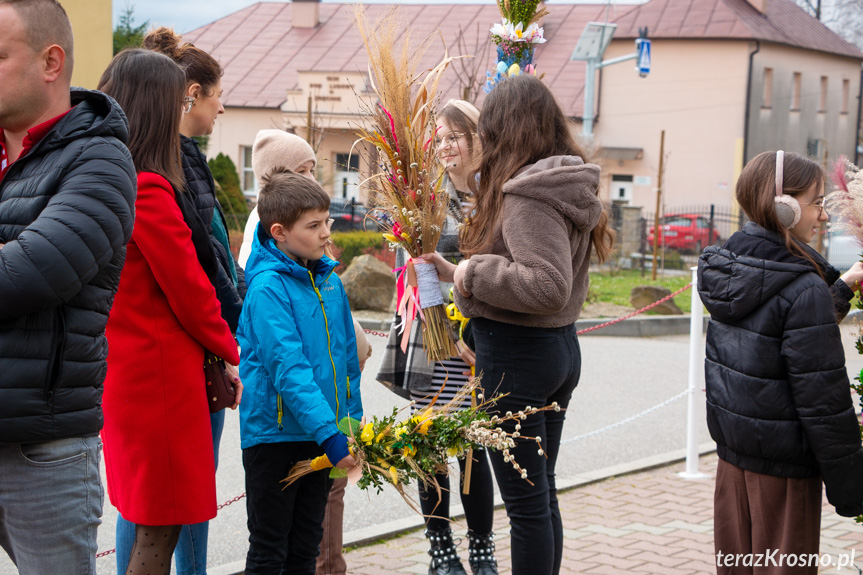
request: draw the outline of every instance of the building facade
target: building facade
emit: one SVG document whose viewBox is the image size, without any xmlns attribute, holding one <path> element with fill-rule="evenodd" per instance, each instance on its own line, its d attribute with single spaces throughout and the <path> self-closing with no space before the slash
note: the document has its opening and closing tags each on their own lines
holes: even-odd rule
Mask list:
<svg viewBox="0 0 863 575">
<path fill-rule="evenodd" d="M 603 170 L 603 196 L 609 201 L 652 208 L 656 201 L 661 133 L 665 131 L 663 183 L 664 203 L 733 205 L 734 182 L 746 160 L 764 150 L 780 148 L 826 160 L 843 154 L 854 157 L 860 120 L 860 70 L 863 54 L 788 0 L 653 0 L 640 6 L 553 5 L 544 25 L 547 41 L 537 52 L 536 64 L 573 123 L 573 133 L 580 134 L 584 103 L 585 63 L 569 60 L 579 35 L 589 21 L 611 21 L 618 29 L 604 56 L 609 59 L 632 53 L 639 28 L 646 26 L 653 43 L 653 64 L 650 76 L 640 79 L 631 62 L 605 67 L 598 74 L 592 149 Z M 356 184 L 371 173 L 370 156 L 355 145 L 354 131 L 371 103 L 366 85 L 367 59 L 349 5 L 299 1 L 288 3 L 263 1 L 187 34 L 184 38 L 209 51 L 223 64 L 226 113 L 218 121 L 207 153 L 224 153 L 236 161 L 246 192 L 254 195 L 255 183 L 250 171 L 251 147 L 258 129 L 280 127 L 310 138 L 319 155 L 319 181 L 335 196 L 366 200 Z M 445 5 L 405 5 L 398 10 L 415 39 L 440 31 L 451 56 L 457 50 L 481 55 L 491 25 L 500 19 L 496 5 L 462 4 Z M 475 86 L 493 64 L 493 52 L 485 51 L 487 60 L 473 76 L 457 63 L 446 72 L 440 89 L 443 102 Z M 441 42 L 431 42 L 419 68 L 428 70 L 444 56 Z M 371 20 L 393 7 L 375 4 L 366 7 Z M 480 90 L 475 102 L 481 107 L 483 95 Z"/>
</svg>

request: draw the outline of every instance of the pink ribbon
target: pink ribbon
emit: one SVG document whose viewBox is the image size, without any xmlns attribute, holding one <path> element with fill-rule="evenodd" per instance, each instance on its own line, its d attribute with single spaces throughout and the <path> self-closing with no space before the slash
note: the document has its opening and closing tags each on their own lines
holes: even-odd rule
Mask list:
<svg viewBox="0 0 863 575">
<path fill-rule="evenodd" d="M 405 272 L 408 264 L 392 271 L 397 274 L 397 315 L 402 319 L 400 326 L 402 337 L 400 344 L 402 351 L 406 354 L 413 322 L 418 310 L 421 321 L 425 321 L 423 312 L 420 306 L 418 288 L 415 286 L 408 286 Z"/>
</svg>

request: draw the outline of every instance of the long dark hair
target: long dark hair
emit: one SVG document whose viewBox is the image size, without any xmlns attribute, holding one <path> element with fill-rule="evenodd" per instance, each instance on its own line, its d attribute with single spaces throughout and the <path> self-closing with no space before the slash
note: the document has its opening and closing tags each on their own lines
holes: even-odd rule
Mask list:
<svg viewBox="0 0 863 575">
<path fill-rule="evenodd" d="M 737 181 L 736 192 L 737 201 L 751 221 L 768 230 L 779 234 L 784 240 L 786 248 L 793 254 L 808 260 L 821 275 L 821 269 L 799 240 L 793 237 L 789 230 L 782 225 L 777 217 L 774 200 L 776 193 L 776 151 L 767 151 L 759 154 L 749 161 L 743 169 Z M 794 197 L 804 194 L 816 183 L 823 185 L 825 175 L 821 166 L 815 161 L 794 153 L 784 153 L 782 194 Z"/>
<path fill-rule="evenodd" d="M 181 44 L 182 37 L 178 35 L 171 28 L 161 27 L 148 33 L 143 40 L 143 48 L 164 54 L 176 62 L 185 73 L 187 85 L 194 83 L 200 84 L 206 96 L 211 96 L 223 73 L 222 67 L 210 54 L 188 42 Z"/>
<path fill-rule="evenodd" d="M 551 92 L 542 81 L 531 75 L 520 75 L 503 80 L 493 89 L 485 100 L 478 127 L 481 143 L 481 157 L 479 165 L 479 185 L 476 191 L 476 211 L 463 231 L 461 249 L 467 255 L 482 253 L 488 249 L 494 237 L 488 231 L 495 229 L 503 210 L 503 186 L 524 166 L 552 156 L 568 155 L 586 158 L 586 152 L 573 140 L 566 117 Z M 608 224 L 608 211 L 603 208 L 598 224 L 591 232 L 591 241 L 600 261 L 604 261 L 610 253 L 614 235 Z"/>
<path fill-rule="evenodd" d="M 101 77 L 98 89 L 115 99 L 128 117 L 130 135 L 128 144 L 137 172 L 152 172 L 163 176 L 178 193 L 185 188 L 180 151 L 180 125 L 185 84 L 184 74 L 177 64 L 165 55 L 143 49 L 127 49 L 116 55 Z"/>
</svg>

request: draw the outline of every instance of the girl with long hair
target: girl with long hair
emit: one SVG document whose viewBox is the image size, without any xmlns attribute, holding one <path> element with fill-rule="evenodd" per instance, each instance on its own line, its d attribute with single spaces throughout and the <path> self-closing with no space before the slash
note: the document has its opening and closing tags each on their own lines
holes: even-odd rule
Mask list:
<svg viewBox="0 0 863 575">
<path fill-rule="evenodd" d="M 562 551 L 563 533 L 555 486 L 555 472 L 566 408 L 579 379 L 581 361 L 575 326 L 588 290 L 588 268 L 592 249 L 602 261 L 608 256 L 614 236 L 599 196 L 599 167 L 585 162 L 585 152 L 574 142 L 568 121 L 549 89 L 534 76 L 522 75 L 502 80 L 487 97 L 477 126 L 482 147 L 475 209 L 462 230 L 461 251 L 468 257 L 456 266 L 435 255 L 423 257 L 435 262 L 442 279 L 455 281 L 457 305 L 464 315 L 472 318 L 476 365 L 486 399 L 506 394 L 489 412 L 514 413 L 528 406 L 558 405 L 562 410 L 541 412 L 505 429 L 541 439 L 542 443 L 518 439 L 511 455 L 527 472 L 523 475 L 500 453 L 489 454 L 510 521 L 513 575 L 549 575 L 559 573 Z"/>
<path fill-rule="evenodd" d="M 185 75 L 169 57 L 148 50 L 134 49 L 118 53 L 101 77 L 99 89 L 118 101 L 129 121 L 129 149 L 138 174 L 135 223 L 115 302 L 106 328 L 109 348 L 103 398 L 104 416 L 103 440 L 110 500 L 126 520 L 136 525 L 131 548 L 117 550 L 127 559 L 122 571 L 129 574 L 169 574 L 171 559 L 182 525 L 204 522 L 216 516 L 215 470 L 213 443 L 203 369 L 205 348 L 235 366 L 239 361 L 236 342 L 222 315 L 214 287 L 199 260 L 198 245 L 189 224 L 189 203 L 183 196 L 185 187 L 180 148 L 180 124 L 184 109 Z M 236 369 L 230 371 L 237 385 Z"/>
<path fill-rule="evenodd" d="M 474 575 L 494 575 L 498 572 L 493 543 L 493 486 L 489 462 L 485 451 L 475 451 L 472 456 L 470 479 L 466 493 L 459 481 L 451 482 L 447 473 L 435 476 L 441 491 L 421 483 L 419 490 L 421 509 L 425 517 L 431 557 L 429 575 L 457 575 L 466 573 L 459 557 L 450 526 L 450 495 L 458 490 L 465 513 L 469 542 L 468 560 Z M 458 244 L 459 226 L 473 209 L 473 195 L 468 184 L 474 162 L 480 155 L 477 127 L 480 113 L 470 102 L 450 99 L 437 113 L 436 143 L 438 156 L 446 171 L 445 186 L 450 199 L 450 209 L 437 248 L 439 254 L 448 261 L 458 262 L 463 259 Z M 418 412 L 426 410 L 435 396 L 440 405 L 453 398 L 467 382 L 475 361 L 474 352 L 460 339 L 456 344 L 461 356 L 430 364 L 424 351 L 421 327 L 415 322 L 406 354 L 400 347 L 402 336 L 396 326 L 391 330 L 377 379 L 399 394 L 414 401 L 413 409 Z M 396 266 L 401 267 L 405 262 L 405 251 L 398 250 Z M 465 476 L 467 458 L 458 461 L 461 475 Z M 444 284 L 443 288 L 446 293 L 451 286 Z M 471 407 L 469 401 L 462 407 Z"/>
<path fill-rule="evenodd" d="M 145 36 L 142 47 L 164 54 L 176 62 L 185 73 L 184 110 L 180 124 L 180 144 L 185 187 L 178 199 L 187 204 L 183 210 L 187 223 L 193 231 L 193 239 L 201 266 L 208 271 L 221 306 L 221 314 L 230 327 L 232 334 L 236 332 L 245 286 L 242 270 L 234 261 L 229 245 L 226 219 L 216 196 L 215 185 L 204 155 L 193 138 L 212 134 L 215 120 L 225 110 L 220 101 L 222 68 L 215 59 L 206 52 L 189 43 L 181 44 L 181 38 L 170 29 L 162 27 L 152 31 Z M 176 571 L 178 575 L 206 575 L 209 521 L 183 526 L 175 552 Z M 124 573 L 128 560 L 128 551 L 134 542 L 135 526 L 120 514 L 117 525 L 118 573 Z M 225 410 L 210 414 L 215 464 L 218 469 L 219 446 L 225 420 Z"/>
<path fill-rule="evenodd" d="M 822 481 L 826 486 L 827 498 L 841 516 L 855 516 L 863 513 L 863 459 L 859 423 L 853 407 L 839 327 L 863 275 L 863 265 L 857 263 L 843 276 L 808 245 L 828 216 L 824 209 L 824 175 L 818 163 L 793 153 L 761 152 L 745 166 L 737 182 L 736 198 L 750 220 L 721 247 L 709 246 L 698 260 L 698 291 L 711 316 L 708 329 L 705 367 L 708 426 L 719 456 L 714 497 L 714 536 L 718 574 L 752 573 L 752 567 L 738 566 L 722 557 L 773 552 L 807 558 L 806 563 L 774 572 L 816 574 L 819 562 L 810 560 L 819 551 Z"/>
</svg>

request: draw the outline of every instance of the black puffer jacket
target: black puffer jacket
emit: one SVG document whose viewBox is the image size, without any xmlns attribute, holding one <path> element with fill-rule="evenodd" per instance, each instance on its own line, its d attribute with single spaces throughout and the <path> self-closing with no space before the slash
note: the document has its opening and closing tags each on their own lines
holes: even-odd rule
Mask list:
<svg viewBox="0 0 863 575">
<path fill-rule="evenodd" d="M 698 285 L 701 298 L 710 313 L 705 364 L 708 426 L 722 459 L 742 469 L 773 476 L 793 478 L 823 476 L 828 499 L 845 517 L 863 513 L 863 452 L 858 422 L 854 410 L 831 290 L 808 261 L 789 252 L 779 236 L 750 222 L 727 241 L 724 247 L 708 247 L 699 260 Z M 815 252 L 810 251 L 829 281 L 839 274 Z"/>
<path fill-rule="evenodd" d="M 0 253 L 0 443 L 40 441 L 97 434 L 102 427 L 101 395 L 106 369 L 107 343 L 104 332 L 133 228 L 136 172 L 125 143 L 129 137 L 126 117 L 114 100 L 96 91 L 72 90 L 72 110 L 25 156 L 12 164 L 0 185 L 0 243 L 6 243 Z"/>
<path fill-rule="evenodd" d="M 213 282 L 219 300 L 221 304 L 222 315 L 232 332 L 236 333 L 245 290 L 245 280 L 240 266 L 234 262 L 239 284 L 235 285 L 230 273 L 230 264 L 228 258 L 234 257 L 213 234 L 212 223 L 215 214 L 223 218 L 221 209 L 216 198 L 214 181 L 203 154 L 194 140 L 185 136 L 181 136 L 181 147 L 183 159 L 183 168 L 187 186 L 186 191 L 192 195 L 196 211 L 208 233 L 213 253 L 217 261 L 216 276 Z"/>
</svg>

